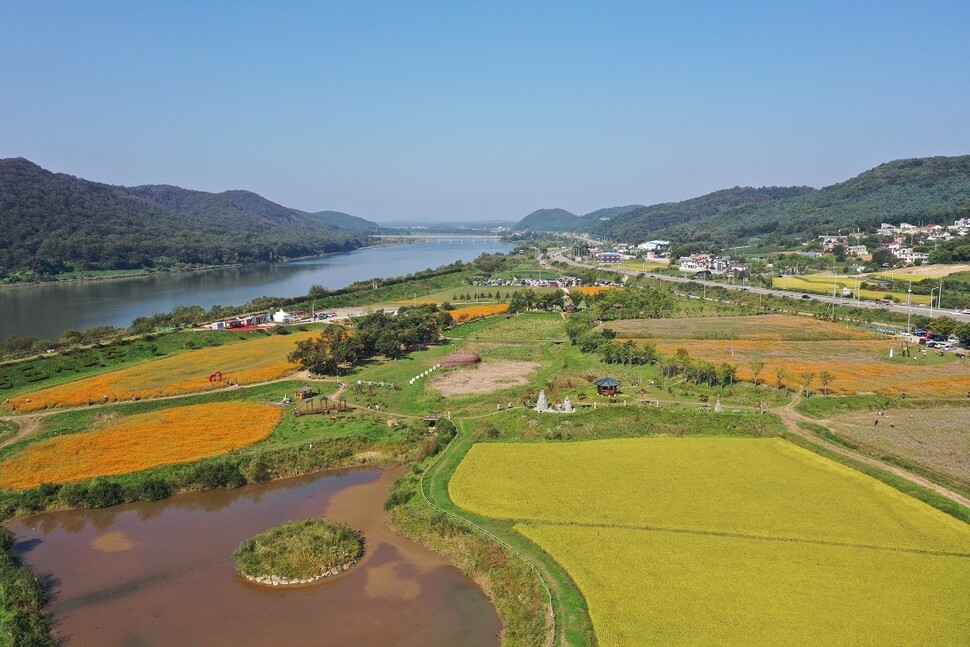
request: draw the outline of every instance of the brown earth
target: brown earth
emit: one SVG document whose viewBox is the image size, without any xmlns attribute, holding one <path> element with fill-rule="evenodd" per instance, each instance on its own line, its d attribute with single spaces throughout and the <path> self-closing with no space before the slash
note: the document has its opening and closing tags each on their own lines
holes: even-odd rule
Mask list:
<svg viewBox="0 0 970 647">
<path fill-rule="evenodd" d="M 505 360 L 507 361 L 484 362 L 479 364 L 445 372 L 431 379 L 428 385 L 446 396 L 485 394 L 529 383 L 527 376 L 539 368 L 539 363 L 535 362 Z"/>
</svg>

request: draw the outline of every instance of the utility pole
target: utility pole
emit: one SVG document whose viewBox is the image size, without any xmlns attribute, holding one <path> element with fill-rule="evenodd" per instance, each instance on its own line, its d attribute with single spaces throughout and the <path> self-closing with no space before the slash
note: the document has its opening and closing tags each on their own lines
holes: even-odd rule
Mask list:
<svg viewBox="0 0 970 647">
<path fill-rule="evenodd" d="M 907 293 L 907 304 L 908 308 L 907 325 L 907 334 L 911 334 L 911 317 L 912 311 L 911 294 L 912 278 L 909 282 L 909 287 Z"/>
</svg>

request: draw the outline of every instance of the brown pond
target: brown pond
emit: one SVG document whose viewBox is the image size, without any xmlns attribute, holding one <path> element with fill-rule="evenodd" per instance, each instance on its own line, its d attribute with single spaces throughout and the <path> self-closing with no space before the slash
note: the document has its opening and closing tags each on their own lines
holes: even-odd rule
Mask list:
<svg viewBox="0 0 970 647">
<path fill-rule="evenodd" d="M 15 520 L 7 524 L 16 535 L 16 550 L 30 567 L 50 580 L 55 597 L 49 607 L 59 636 L 69 645 L 470 645 L 498 645 L 501 626 L 493 606 L 472 582 L 440 557 L 386 527 L 382 507 L 394 474 L 370 468 L 352 468 L 236 489 L 186 494 L 155 503 L 132 503 L 101 510 L 64 511 Z M 235 574 L 231 553 L 245 539 L 285 520 L 320 515 L 350 524 L 365 533 L 366 555 L 356 567 L 344 575 L 307 586 L 273 588 L 251 583 Z"/>
</svg>

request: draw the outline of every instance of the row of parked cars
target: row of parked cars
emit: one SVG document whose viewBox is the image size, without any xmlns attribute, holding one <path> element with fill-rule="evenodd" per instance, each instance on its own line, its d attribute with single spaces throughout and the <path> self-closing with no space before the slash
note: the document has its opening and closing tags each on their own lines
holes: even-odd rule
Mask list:
<svg viewBox="0 0 970 647">
<path fill-rule="evenodd" d="M 953 350 L 958 347 L 960 340 L 955 335 L 951 335 L 945 338 L 940 335 L 935 335 L 930 331 L 918 328 L 913 330 L 912 334 L 925 339 L 925 345 L 930 348 L 936 348 L 942 350 Z M 908 336 L 909 333 L 901 332 L 899 336 Z"/>
</svg>

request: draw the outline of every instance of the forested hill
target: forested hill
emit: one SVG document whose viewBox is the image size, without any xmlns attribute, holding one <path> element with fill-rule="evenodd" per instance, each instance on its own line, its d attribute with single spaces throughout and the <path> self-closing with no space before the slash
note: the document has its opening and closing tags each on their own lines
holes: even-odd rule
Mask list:
<svg viewBox="0 0 970 647">
<path fill-rule="evenodd" d="M 846 228 L 876 227 L 883 222 L 894 224 L 901 222 L 949 224 L 956 218 L 970 217 L 970 156 L 898 160 L 881 165 L 847 181 L 816 190 L 809 187 L 735 187 L 681 202 L 626 209 L 611 213 L 608 220 L 583 216 L 572 228 L 546 228 L 547 231 L 586 231 L 597 237 L 623 242 L 634 242 L 664 237 L 677 242 L 695 242 L 723 246 L 742 242 L 789 243 Z M 544 230 L 535 224 L 524 226 L 533 214 L 520 222 L 517 228 Z"/>
<path fill-rule="evenodd" d="M 371 230 L 380 227 L 375 223 L 362 218 L 341 212 L 335 211 L 320 211 L 309 215 L 324 223 L 328 226 L 337 229 L 348 229 L 352 230 L 357 229 Z"/>
<path fill-rule="evenodd" d="M 733 189 L 729 191 L 767 192 L 766 198 L 720 209 L 715 213 L 699 213 L 673 220 L 664 211 L 643 213 L 639 217 L 629 214 L 599 226 L 594 232 L 613 239 L 666 237 L 679 242 L 701 242 L 721 245 L 750 241 L 790 243 L 847 228 L 871 228 L 883 223 L 897 224 L 901 222 L 949 224 L 955 219 L 970 216 L 970 156 L 898 160 L 881 165 L 847 181 L 817 190 L 795 187 L 788 189 Z"/>
<path fill-rule="evenodd" d="M 540 231 L 571 231 L 580 227 L 582 223 L 580 217 L 563 209 L 554 208 L 552 209 L 540 209 L 529 214 L 516 225 L 514 229 Z"/>
<path fill-rule="evenodd" d="M 57 273 L 80 270 L 135 269 L 275 260 L 356 248 L 366 243 L 369 232 L 379 227 L 374 223 L 337 212 L 307 213 L 281 206 L 249 191 L 203 192 L 162 185 L 124 187 L 98 183 L 63 174 L 54 174 L 23 158 L 0 160 L 0 265 L 0 281 L 40 279 Z"/>
</svg>

